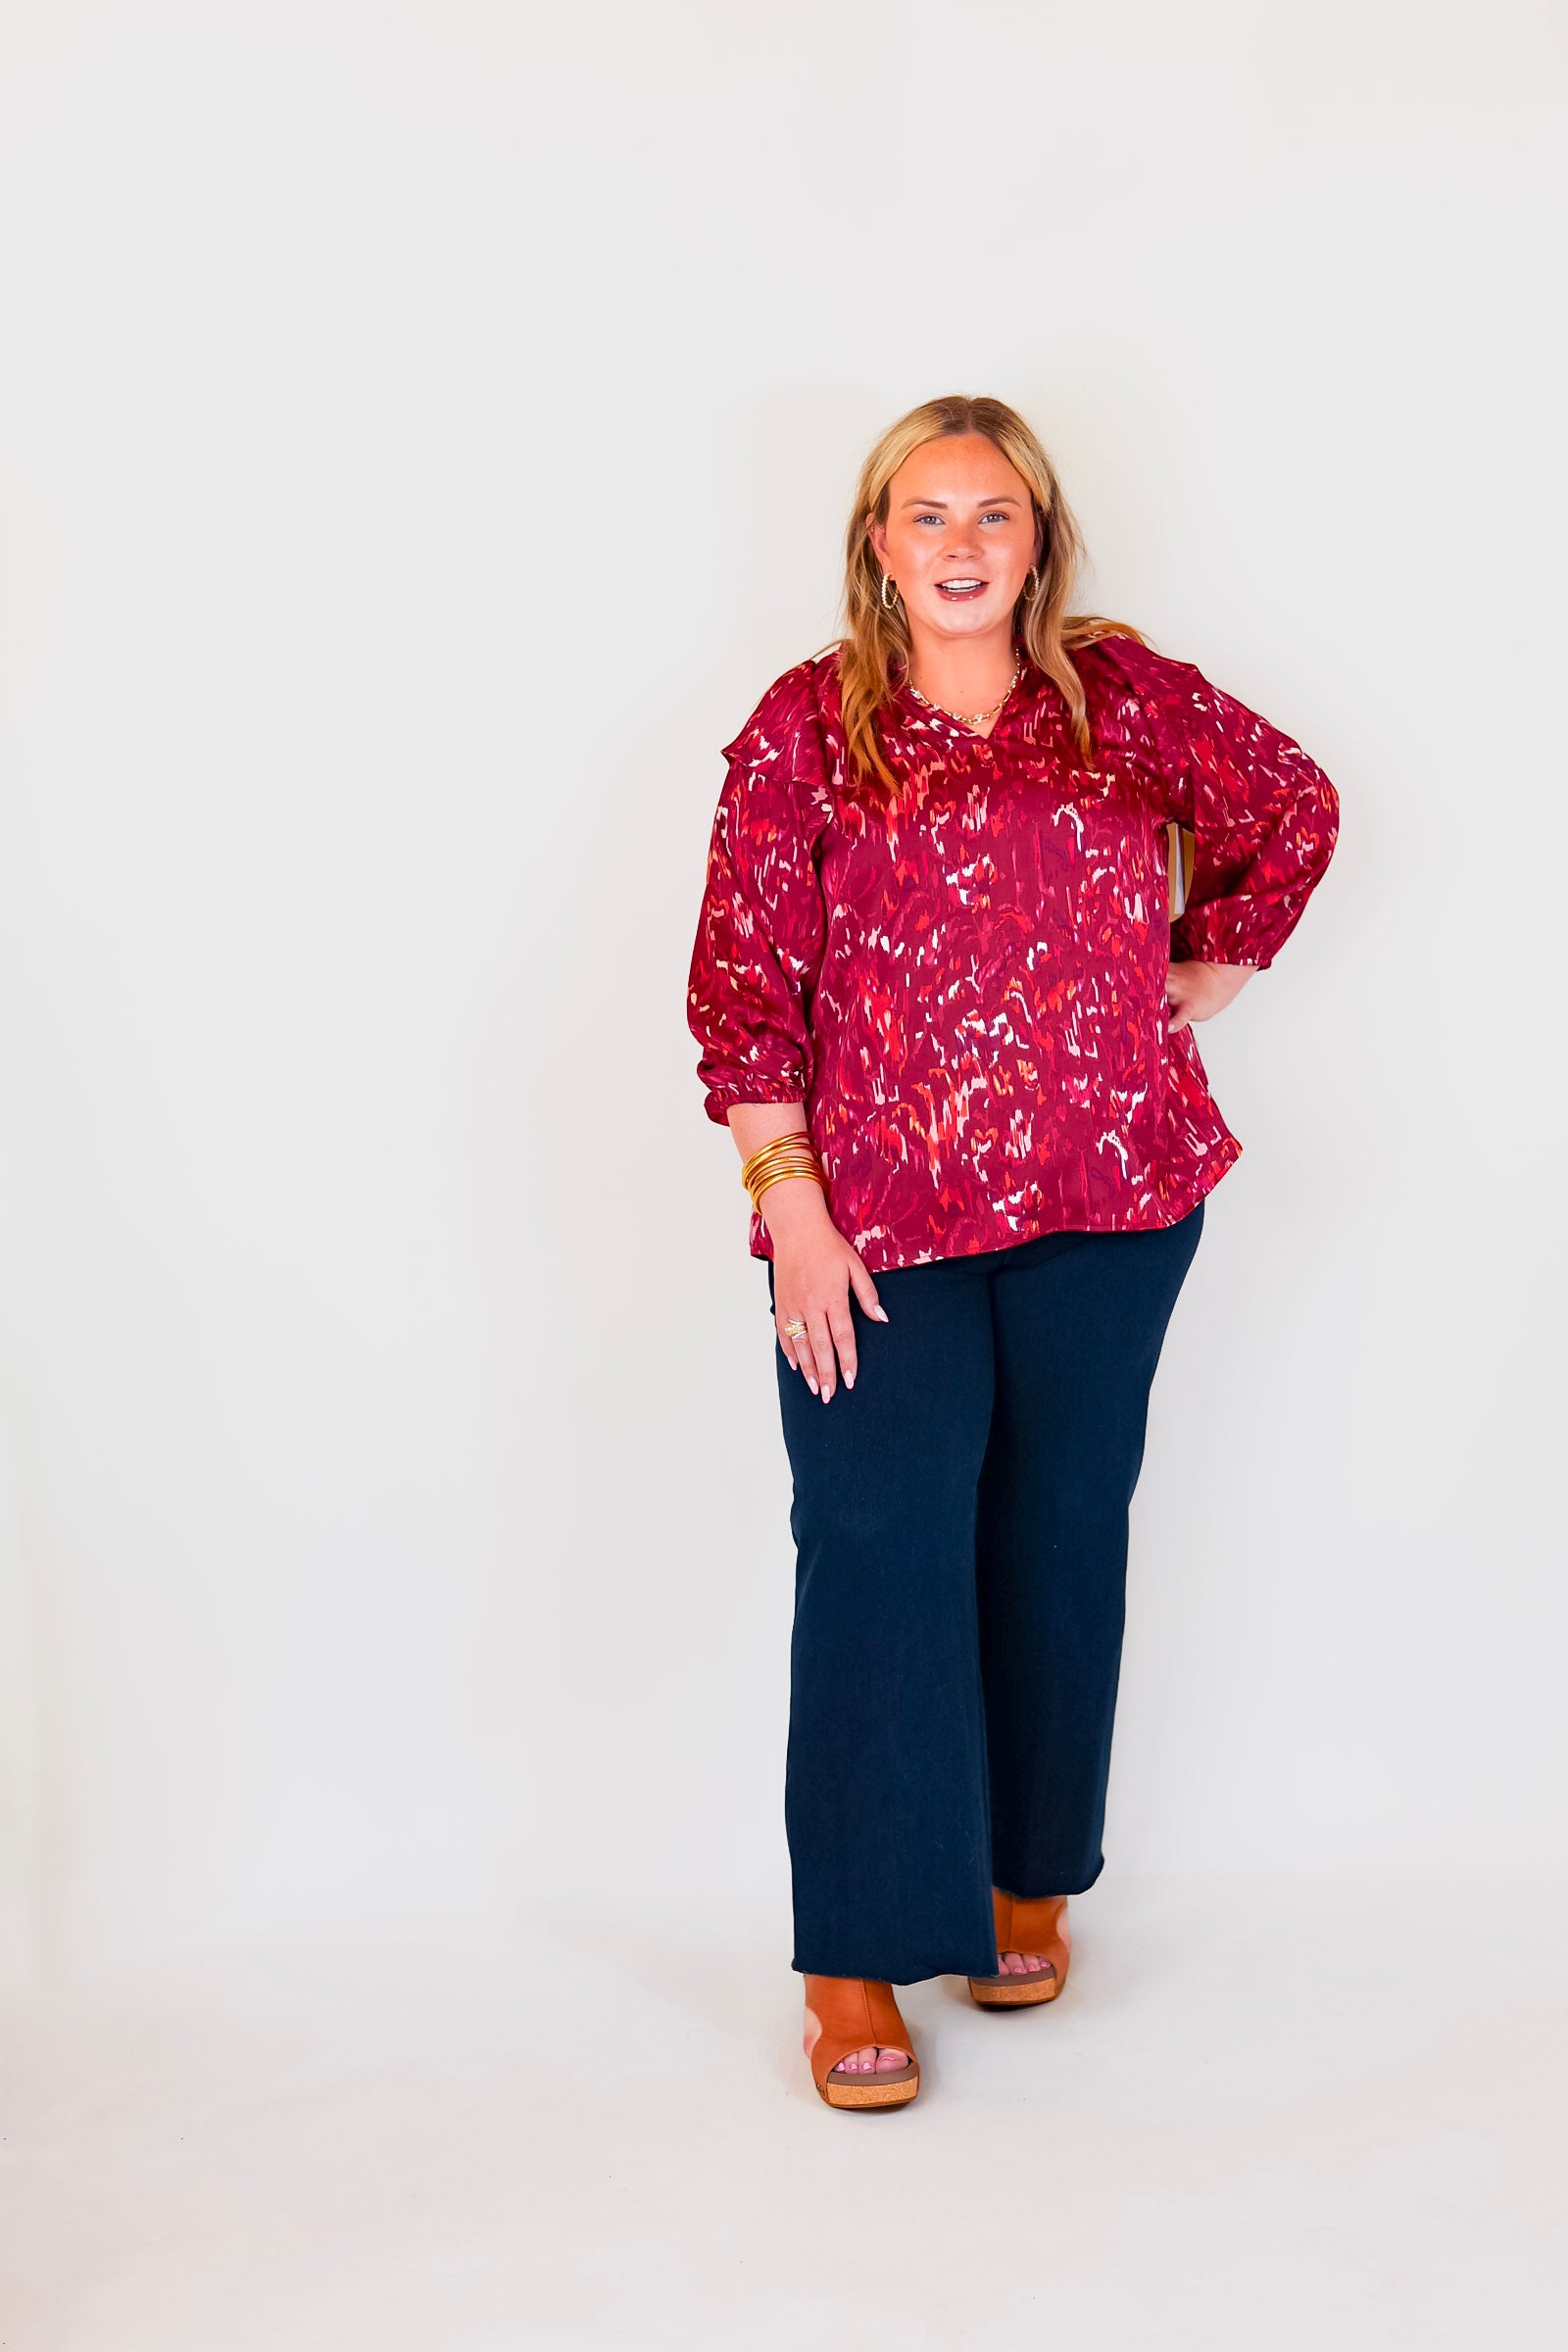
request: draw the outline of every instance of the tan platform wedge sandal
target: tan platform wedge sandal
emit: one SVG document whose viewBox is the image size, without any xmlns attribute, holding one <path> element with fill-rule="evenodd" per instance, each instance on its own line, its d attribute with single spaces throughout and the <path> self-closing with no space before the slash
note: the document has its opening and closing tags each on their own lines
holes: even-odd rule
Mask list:
<svg viewBox="0 0 1568 2352">
<path fill-rule="evenodd" d="M 862 2109 L 902 2106 L 914 2099 L 919 2087 L 919 2064 L 889 1983 L 804 1975 L 807 2021 L 805 2044 L 817 2089 L 826 2103 L 836 2107 Z M 909 2052 L 908 2061 L 902 2067 L 868 2074 L 839 2072 L 839 2062 L 855 2050 L 875 2044 Z"/>
<path fill-rule="evenodd" d="M 1065 1983 L 1070 1955 L 1070 1935 L 1067 1919 L 1067 1896 L 1020 1899 L 994 1888 L 993 1895 L 998 1957 L 1004 1951 L 1039 1954 L 1043 1964 L 1027 1973 L 1004 1973 L 967 1979 L 972 1999 L 980 2006 L 998 2008 L 1036 2004 L 1056 1997 Z"/>
</svg>

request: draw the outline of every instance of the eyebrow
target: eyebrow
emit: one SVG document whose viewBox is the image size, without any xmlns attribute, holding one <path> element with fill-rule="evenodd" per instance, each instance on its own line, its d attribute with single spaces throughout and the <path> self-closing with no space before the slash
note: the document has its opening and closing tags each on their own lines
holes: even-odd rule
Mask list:
<svg viewBox="0 0 1568 2352">
<path fill-rule="evenodd" d="M 976 503 L 982 506 L 1018 505 L 1022 503 L 1011 494 L 1000 494 L 995 496 L 980 499 Z M 909 498 L 900 503 L 905 507 L 914 505 L 946 509 L 949 502 L 931 498 Z"/>
</svg>

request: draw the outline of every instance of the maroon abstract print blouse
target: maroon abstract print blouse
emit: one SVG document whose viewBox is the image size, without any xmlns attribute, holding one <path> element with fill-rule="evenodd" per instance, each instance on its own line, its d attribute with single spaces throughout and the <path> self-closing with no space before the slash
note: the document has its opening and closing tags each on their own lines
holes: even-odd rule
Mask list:
<svg viewBox="0 0 1568 2352">
<path fill-rule="evenodd" d="M 878 724 L 901 792 L 894 804 L 847 781 L 835 652 L 805 660 L 776 679 L 724 755 L 729 766 L 714 819 L 687 996 L 708 1117 L 724 1124 L 731 1104 L 801 1102 L 826 1175 L 830 1215 L 872 1272 L 1021 1243 L 1045 1232 L 1135 1230 L 1173 1224 L 1208 1193 L 1242 1152 L 1212 1100 L 1191 1024 L 1171 1033 L 1164 975 L 1172 957 L 1267 967 L 1291 934 L 1333 854 L 1340 812 L 1336 788 L 1297 744 L 1184 662 L 1114 634 L 1073 652 L 1088 701 L 1096 764 L 1083 772 L 1059 689 L 1029 661 L 987 738 L 928 708 L 901 685 Z M 1169 920 L 1166 825 L 1174 818 L 1194 834 L 1197 858 L 1185 912 Z M 772 1256 L 766 1226 L 751 1211 L 750 1254 Z"/>
</svg>

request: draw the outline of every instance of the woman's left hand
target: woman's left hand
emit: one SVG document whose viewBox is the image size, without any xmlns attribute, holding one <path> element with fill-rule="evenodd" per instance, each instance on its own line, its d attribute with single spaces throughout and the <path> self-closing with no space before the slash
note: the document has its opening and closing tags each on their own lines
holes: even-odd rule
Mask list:
<svg viewBox="0 0 1568 2352">
<path fill-rule="evenodd" d="M 1231 1003 L 1258 967 L 1253 966 L 1205 963 L 1194 960 L 1171 961 L 1166 974 L 1166 997 L 1171 1007 L 1170 1032 L 1175 1032 L 1192 1022 L 1209 1018 Z"/>
</svg>

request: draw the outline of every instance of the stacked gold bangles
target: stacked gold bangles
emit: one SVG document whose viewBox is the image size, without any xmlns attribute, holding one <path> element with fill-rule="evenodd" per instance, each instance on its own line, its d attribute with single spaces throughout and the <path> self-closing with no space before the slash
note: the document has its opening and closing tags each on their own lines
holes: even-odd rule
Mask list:
<svg viewBox="0 0 1568 2352">
<path fill-rule="evenodd" d="M 817 1156 L 807 1135 L 799 1129 L 762 1145 L 742 1163 L 741 1177 L 756 1208 L 760 1208 L 761 1197 L 771 1184 L 788 1178 L 807 1177 L 813 1179 L 826 1191 L 827 1181 Z"/>
</svg>

